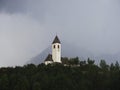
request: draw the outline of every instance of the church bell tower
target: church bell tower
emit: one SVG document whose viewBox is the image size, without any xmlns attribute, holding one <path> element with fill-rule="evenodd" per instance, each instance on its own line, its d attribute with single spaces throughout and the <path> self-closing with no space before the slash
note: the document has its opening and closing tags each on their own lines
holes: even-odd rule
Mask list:
<svg viewBox="0 0 120 90">
<path fill-rule="evenodd" d="M 52 58 L 53 62 L 61 63 L 61 43 L 58 37 L 59 36 L 56 36 L 52 44 Z"/>
</svg>

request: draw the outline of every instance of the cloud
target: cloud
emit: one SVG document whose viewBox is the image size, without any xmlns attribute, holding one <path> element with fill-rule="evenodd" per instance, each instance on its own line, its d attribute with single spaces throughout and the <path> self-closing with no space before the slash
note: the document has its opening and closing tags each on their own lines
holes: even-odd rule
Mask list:
<svg viewBox="0 0 120 90">
<path fill-rule="evenodd" d="M 17 14 L 11 14 L 13 15 L 6 13 L 0 13 L 0 44 L 0 66 L 22 65 L 33 56 L 42 51 L 46 46 L 45 44 L 46 44 L 44 40 L 45 40 L 45 35 L 44 37 L 45 32 L 43 27 L 41 26 L 39 22 L 36 21 L 27 15 Z"/>
<path fill-rule="evenodd" d="M 53 39 L 56 34 L 57 33 L 61 40 L 69 43 L 74 44 L 78 47 L 83 48 L 90 51 L 95 55 L 104 54 L 114 54 L 120 52 L 120 34 L 119 36 L 120 30 L 119 32 L 120 27 L 119 22 L 120 24 L 120 5 L 119 7 L 120 2 L 117 0 L 101 0 L 99 1 L 93 0 L 43 0 L 1 0 L 0 3 L 0 40 L 1 44 L 0 51 L 1 56 L 0 57 L 0 66 L 15 65 L 23 65 L 28 59 L 37 54 L 47 47 L 49 45 L 50 45 Z"/>
</svg>

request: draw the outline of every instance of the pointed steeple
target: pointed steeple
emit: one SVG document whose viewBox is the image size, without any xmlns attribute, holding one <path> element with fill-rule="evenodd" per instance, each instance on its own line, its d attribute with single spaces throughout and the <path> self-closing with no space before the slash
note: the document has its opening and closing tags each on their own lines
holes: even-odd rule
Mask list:
<svg viewBox="0 0 120 90">
<path fill-rule="evenodd" d="M 57 43 L 61 43 L 57 35 L 56 36 L 52 44 Z"/>
</svg>

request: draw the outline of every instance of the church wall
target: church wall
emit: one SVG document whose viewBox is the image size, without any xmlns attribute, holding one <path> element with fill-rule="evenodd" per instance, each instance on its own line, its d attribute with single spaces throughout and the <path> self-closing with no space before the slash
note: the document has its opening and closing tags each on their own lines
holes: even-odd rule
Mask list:
<svg viewBox="0 0 120 90">
<path fill-rule="evenodd" d="M 59 43 L 56 43 L 52 44 L 52 58 L 54 62 L 57 62 L 61 63 L 61 44 Z"/>
<path fill-rule="evenodd" d="M 53 63 L 52 61 L 45 61 L 45 65 L 47 65 Z"/>
</svg>

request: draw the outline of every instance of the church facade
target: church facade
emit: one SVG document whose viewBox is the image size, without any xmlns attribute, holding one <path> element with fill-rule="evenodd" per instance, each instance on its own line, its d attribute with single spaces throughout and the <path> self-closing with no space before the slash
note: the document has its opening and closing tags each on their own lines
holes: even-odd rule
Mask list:
<svg viewBox="0 0 120 90">
<path fill-rule="evenodd" d="M 54 63 L 62 63 L 61 60 L 61 43 L 58 37 L 59 36 L 56 36 L 53 41 L 51 47 L 52 51 L 52 55 L 50 54 L 48 55 L 44 62 L 45 64 L 46 65 Z"/>
</svg>

